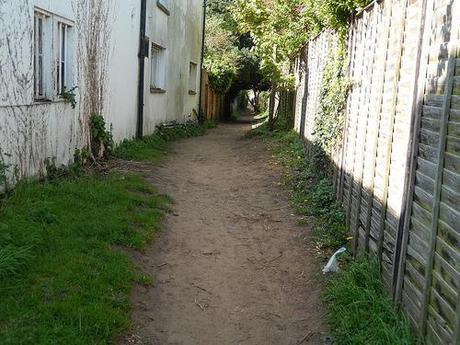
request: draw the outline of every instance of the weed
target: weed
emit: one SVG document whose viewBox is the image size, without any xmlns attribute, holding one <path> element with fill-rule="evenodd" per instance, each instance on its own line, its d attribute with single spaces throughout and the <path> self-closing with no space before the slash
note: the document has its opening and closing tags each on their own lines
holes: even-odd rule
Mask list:
<svg viewBox="0 0 460 345">
<path fill-rule="evenodd" d="M 129 293 L 135 283 L 151 284 L 148 278 L 140 275 L 127 255 L 114 247 L 118 245 L 141 249 L 147 245 L 158 230 L 169 204 L 168 199 L 159 195 L 140 177 L 110 173 L 104 176 L 88 175 L 71 179 L 56 178 L 42 183 L 20 183 L 3 202 L 0 215 L 0 311 L 1 344 L 109 344 L 129 326 Z"/>
<path fill-rule="evenodd" d="M 76 86 L 68 90 L 67 89 L 65 86 L 64 88 L 60 95 L 63 100 L 71 105 L 72 109 L 75 109 L 76 107 L 77 102 L 76 101 L 76 95 L 75 91 L 77 88 Z"/>
<path fill-rule="evenodd" d="M 136 282 L 141 285 L 146 287 L 150 287 L 154 285 L 153 279 L 151 276 L 144 274 L 142 274 L 137 277 Z"/>
<path fill-rule="evenodd" d="M 7 174 L 9 167 L 9 165 L 5 164 L 1 159 L 0 162 L 0 192 L 3 191 L 5 191 L 7 188 L 7 182 L 8 182 L 7 178 Z"/>
<path fill-rule="evenodd" d="M 111 129 L 108 131 L 105 120 L 103 116 L 95 113 L 93 113 L 90 118 L 91 147 L 92 152 L 95 158 L 107 157 L 113 150 L 114 143 Z"/>
</svg>

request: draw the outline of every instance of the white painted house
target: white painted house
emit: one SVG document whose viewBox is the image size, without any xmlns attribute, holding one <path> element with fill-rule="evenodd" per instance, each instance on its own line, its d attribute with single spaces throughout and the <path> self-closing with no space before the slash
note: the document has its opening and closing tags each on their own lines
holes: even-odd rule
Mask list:
<svg viewBox="0 0 460 345">
<path fill-rule="evenodd" d="M 145 135 L 153 133 L 159 124 L 172 121 L 183 122 L 194 117 L 198 110 L 203 18 L 203 0 L 1 0 L 0 8 L 0 167 L 6 164 L 9 177 L 15 179 L 45 173 L 47 160 L 59 166 L 72 162 L 75 152 L 87 144 L 89 135 L 87 121 L 92 111 L 102 114 L 112 129 L 115 142 L 141 134 Z M 61 96 L 74 88 L 77 102 L 75 108 Z"/>
</svg>

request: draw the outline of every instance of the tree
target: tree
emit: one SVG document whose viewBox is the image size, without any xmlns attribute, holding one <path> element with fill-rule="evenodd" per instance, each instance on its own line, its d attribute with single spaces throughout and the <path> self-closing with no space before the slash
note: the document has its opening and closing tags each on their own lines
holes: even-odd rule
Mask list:
<svg viewBox="0 0 460 345">
<path fill-rule="evenodd" d="M 211 88 L 215 91 L 222 94 L 226 93 L 231 98 L 237 95 L 240 90 L 253 90 L 256 95 L 256 102 L 260 92 L 264 90 L 268 90 L 270 86 L 260 71 L 260 60 L 252 49 L 254 45 L 252 38 L 249 34 L 241 34 L 230 10 L 233 1 L 227 0 L 208 0 L 205 54 L 204 65 L 210 76 L 210 80 Z M 257 107 L 257 101 L 255 105 Z"/>
<path fill-rule="evenodd" d="M 225 23 L 223 18 L 219 15 L 214 15 L 210 14 L 207 19 L 206 30 L 205 54 L 204 59 L 204 66 L 209 74 L 210 84 L 211 88 L 218 93 L 223 94 L 228 91 L 237 74 L 239 63 L 239 54 L 237 44 L 237 38 L 232 32 L 225 28 Z"/>
<path fill-rule="evenodd" d="M 306 41 L 326 28 L 334 29 L 340 33 L 344 33 L 350 14 L 355 10 L 367 4 L 371 0 L 324 0 L 320 1 L 314 0 L 236 0 L 230 9 L 240 33 L 249 33 L 253 39 L 255 52 L 261 60 L 261 70 L 270 81 L 280 89 L 288 89 L 292 87 L 294 79 L 291 73 L 291 68 L 292 61 Z"/>
</svg>

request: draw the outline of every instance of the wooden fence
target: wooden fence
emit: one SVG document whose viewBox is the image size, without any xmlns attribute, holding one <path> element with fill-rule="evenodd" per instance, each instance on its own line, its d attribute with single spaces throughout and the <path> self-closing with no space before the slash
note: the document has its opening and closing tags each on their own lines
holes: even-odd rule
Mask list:
<svg viewBox="0 0 460 345">
<path fill-rule="evenodd" d="M 352 84 L 347 103 L 343 145 L 335 163 L 339 171 L 337 182 L 338 195 L 346 210 L 348 227 L 354 236 L 353 246 L 355 251 L 374 253 L 380 260 L 383 281 L 395 302 L 403 307 L 414 326 L 418 328 L 429 344 L 460 344 L 460 57 L 460 0 L 387 0 L 375 2 L 355 17 L 349 29 L 348 41 L 349 75 Z M 297 60 L 296 69 L 297 77 L 296 128 L 308 142 L 315 142 L 314 134 L 311 129 L 316 119 L 319 96 L 318 89 L 325 63 L 335 48 L 334 34 L 325 32 L 308 44 Z"/>
<path fill-rule="evenodd" d="M 224 96 L 218 94 L 212 90 L 209 84 L 209 79 L 208 74 L 204 69 L 202 72 L 202 82 L 201 99 L 202 109 L 205 119 L 219 121 L 223 116 L 224 100 Z"/>
</svg>

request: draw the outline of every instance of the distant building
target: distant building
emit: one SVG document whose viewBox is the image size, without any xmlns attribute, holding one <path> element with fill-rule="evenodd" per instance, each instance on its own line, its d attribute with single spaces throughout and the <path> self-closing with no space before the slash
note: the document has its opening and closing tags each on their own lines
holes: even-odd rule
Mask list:
<svg viewBox="0 0 460 345">
<path fill-rule="evenodd" d="M 142 24 L 142 0 L 8 0 L 0 2 L 0 168 L 7 165 L 8 175 L 16 179 L 45 173 L 47 160 L 59 166 L 72 162 L 76 150 L 84 147 L 88 141 L 87 119 L 92 112 L 102 114 L 111 128 L 116 142 L 133 137 L 140 132 L 145 135 L 153 133 L 158 124 L 174 121 L 183 122 L 194 117 L 198 114 L 202 36 L 203 0 L 146 0 L 145 17 L 145 39 L 141 40 Z M 140 68 L 144 60 L 144 84 L 140 85 Z M 143 90 L 143 106 L 139 107 L 139 90 Z M 77 102 L 74 109 L 69 101 L 73 96 Z"/>
</svg>

